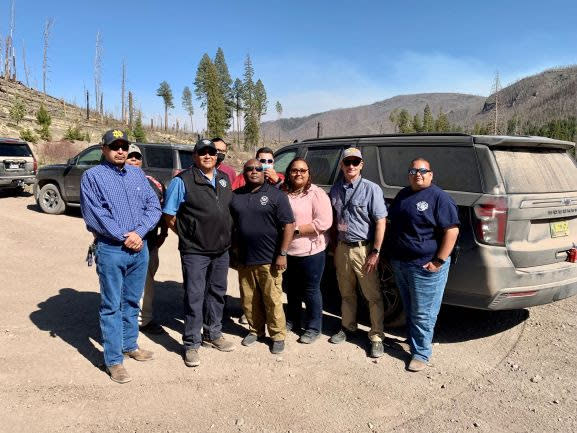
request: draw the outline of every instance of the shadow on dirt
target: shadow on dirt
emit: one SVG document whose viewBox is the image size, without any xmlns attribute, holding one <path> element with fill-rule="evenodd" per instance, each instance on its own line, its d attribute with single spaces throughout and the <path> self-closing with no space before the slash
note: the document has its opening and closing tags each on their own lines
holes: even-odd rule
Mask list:
<svg viewBox="0 0 577 433">
<path fill-rule="evenodd" d="M 32 193 L 26 190 L 23 190 L 19 188 L 0 188 L 0 199 L 7 198 L 22 197 L 26 198 L 28 197 L 32 197 Z"/>
<path fill-rule="evenodd" d="M 80 208 L 81 207 L 67 207 L 64 214 L 68 216 L 82 218 L 82 214 Z M 44 213 L 36 203 L 32 204 L 29 204 L 25 207 L 30 211 L 31 211 L 39 213 Z"/>
</svg>

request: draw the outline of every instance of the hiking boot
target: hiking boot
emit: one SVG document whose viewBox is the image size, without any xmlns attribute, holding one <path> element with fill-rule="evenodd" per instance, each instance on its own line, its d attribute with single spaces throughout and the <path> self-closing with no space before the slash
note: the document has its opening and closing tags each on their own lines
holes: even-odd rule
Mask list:
<svg viewBox="0 0 577 433">
<path fill-rule="evenodd" d="M 242 345 L 248 347 L 248 346 L 252 346 L 254 344 L 261 338 L 257 336 L 257 335 L 253 333 L 250 333 L 246 335 L 241 342 Z"/>
<path fill-rule="evenodd" d="M 142 362 L 147 361 L 154 359 L 154 353 L 151 351 L 145 350 L 139 348 L 135 350 L 130 352 L 125 352 L 123 356 L 128 357 Z"/>
<path fill-rule="evenodd" d="M 384 349 L 383 342 L 381 341 L 371 341 L 370 357 L 374 358 L 378 358 L 383 356 L 384 354 Z"/>
<path fill-rule="evenodd" d="M 414 358 L 412 358 L 407 368 L 408 370 L 409 371 L 414 372 L 418 372 L 424 370 L 428 365 L 427 363 L 421 360 Z"/>
<path fill-rule="evenodd" d="M 157 335 L 163 334 L 165 332 L 163 328 L 157 323 L 153 321 L 152 321 L 145 325 L 139 326 L 139 330 L 144 333 L 148 334 Z"/>
<path fill-rule="evenodd" d="M 301 335 L 297 342 L 304 344 L 311 344 L 319 338 L 320 334 L 320 332 L 312 330 L 306 330 L 302 336 Z"/>
<path fill-rule="evenodd" d="M 186 350 L 184 360 L 185 365 L 189 367 L 195 367 L 200 365 L 200 359 L 198 351 L 198 349 L 190 349 Z"/>
<path fill-rule="evenodd" d="M 131 381 L 132 379 L 122 364 L 116 364 L 118 365 L 107 366 L 107 371 L 112 381 L 123 384 Z"/>
<path fill-rule="evenodd" d="M 345 342 L 347 339 L 347 333 L 343 330 L 345 329 L 341 329 L 339 332 L 330 337 L 329 342 L 333 344 L 339 344 Z"/>
<path fill-rule="evenodd" d="M 232 342 L 228 341 L 223 337 L 225 336 L 222 336 L 217 339 L 213 340 L 209 340 L 207 339 L 202 342 L 203 346 L 208 347 L 210 347 L 218 349 L 219 351 L 228 352 L 234 351 L 236 347 Z"/>
<path fill-rule="evenodd" d="M 270 351 L 273 354 L 279 354 L 283 352 L 285 348 L 285 344 L 284 340 L 279 340 L 281 341 L 273 341 Z"/>
</svg>

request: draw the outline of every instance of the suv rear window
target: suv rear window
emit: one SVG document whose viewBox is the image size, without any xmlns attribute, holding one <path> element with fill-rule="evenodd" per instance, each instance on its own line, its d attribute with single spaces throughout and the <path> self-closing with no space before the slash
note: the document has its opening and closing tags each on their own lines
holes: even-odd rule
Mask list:
<svg viewBox="0 0 577 433">
<path fill-rule="evenodd" d="M 494 150 L 493 152 L 501 173 L 507 193 L 544 193 L 577 191 L 577 178 L 574 174 L 576 166 L 574 160 L 563 150 L 529 149 L 512 149 L 510 150 Z"/>
<path fill-rule="evenodd" d="M 153 168 L 164 168 L 173 169 L 173 152 L 171 147 L 162 148 L 158 147 L 148 147 L 145 149 L 147 166 Z"/>
<path fill-rule="evenodd" d="M 17 157 L 30 157 L 31 153 L 27 145 L 24 144 L 0 143 L 0 156 Z"/>
<path fill-rule="evenodd" d="M 192 151 L 180 150 L 178 152 L 181 166 L 179 167 L 182 169 L 187 169 L 187 168 L 192 166 L 194 161 L 193 158 L 194 153 Z"/>
<path fill-rule="evenodd" d="M 329 148 L 323 147 L 321 148 L 309 148 L 305 158 L 310 168 L 313 182 L 318 185 L 331 185 L 331 180 L 336 167 L 338 163 L 341 152 L 341 148 Z"/>
</svg>

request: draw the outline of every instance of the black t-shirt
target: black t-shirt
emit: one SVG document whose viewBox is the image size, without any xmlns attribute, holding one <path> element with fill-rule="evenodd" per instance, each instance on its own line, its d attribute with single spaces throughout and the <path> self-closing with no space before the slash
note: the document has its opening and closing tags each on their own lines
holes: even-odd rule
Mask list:
<svg viewBox="0 0 577 433">
<path fill-rule="evenodd" d="M 409 187 L 402 189 L 395 198 L 389 209 L 390 225 L 387 230 L 387 253 L 391 258 L 408 262 L 418 265 L 424 265 L 432 259 L 437 252 L 446 228 L 460 224 L 456 204 L 448 194 L 433 183 L 430 187 L 419 191 L 414 191 Z"/>
<path fill-rule="evenodd" d="M 272 264 L 279 251 L 284 225 L 294 223 L 294 216 L 287 195 L 283 192 L 265 182 L 259 190 L 253 193 L 245 186 L 234 191 L 233 197 L 230 206 L 235 228 L 240 262 L 246 265 Z"/>
</svg>

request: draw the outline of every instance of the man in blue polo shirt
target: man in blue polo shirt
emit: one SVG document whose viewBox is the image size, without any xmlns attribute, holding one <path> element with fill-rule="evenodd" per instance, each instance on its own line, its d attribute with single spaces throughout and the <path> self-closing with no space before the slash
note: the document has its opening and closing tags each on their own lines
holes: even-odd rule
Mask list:
<svg viewBox="0 0 577 433">
<path fill-rule="evenodd" d="M 460 224 L 456 205 L 452 198 L 440 188 L 432 183 L 433 175 L 429 162 L 422 158 L 417 158 L 411 162 L 408 172 L 410 186 L 403 189 L 396 196 L 389 210 L 389 215 L 391 222 L 388 250 L 391 258 L 391 263 L 406 313 L 408 334 L 412 358 L 407 369 L 415 373 L 426 368 L 432 352 L 432 338 L 448 275 L 450 263 L 450 256 L 458 236 Z"/>
<path fill-rule="evenodd" d="M 287 195 L 265 180 L 265 171 L 261 162 L 252 158 L 244 166 L 243 172 L 245 180 L 245 186 L 235 190 L 231 204 L 231 211 L 235 224 L 235 234 L 239 250 L 239 260 L 241 264 L 238 268 L 242 306 L 249 325 L 249 333 L 242 341 L 243 346 L 250 346 L 264 337 L 266 326 L 273 343 L 270 350 L 274 354 L 282 353 L 286 334 L 286 321 L 283 309 L 282 290 L 282 273 L 286 268 L 288 247 L 292 239 L 294 230 L 294 216 Z"/>
<path fill-rule="evenodd" d="M 81 208 L 87 229 L 95 235 L 97 272 L 99 276 L 101 296 L 100 321 L 103 343 L 105 364 L 112 380 L 122 383 L 132 380 L 123 365 L 124 354 L 131 358 L 141 361 L 152 360 L 152 352 L 141 349 L 137 346 L 139 303 L 145 283 L 149 257 L 145 237 L 158 223 L 161 214 L 159 201 L 141 169 L 125 164 L 129 147 L 128 137 L 122 130 L 110 130 L 103 135 L 101 143 L 104 160 L 101 164 L 86 171 L 81 179 Z"/>
</svg>

